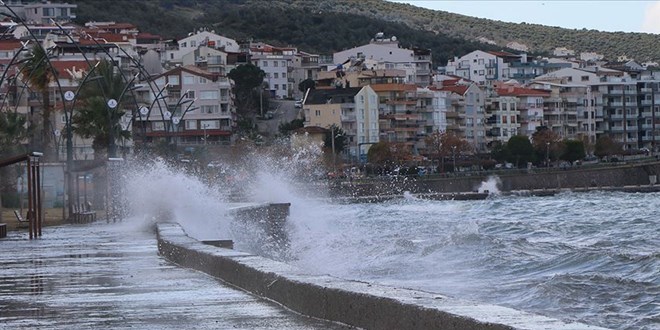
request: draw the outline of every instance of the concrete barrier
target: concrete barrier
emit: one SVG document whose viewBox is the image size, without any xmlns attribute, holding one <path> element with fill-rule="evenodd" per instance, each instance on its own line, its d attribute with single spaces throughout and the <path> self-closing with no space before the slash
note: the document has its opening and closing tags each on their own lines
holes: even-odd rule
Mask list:
<svg viewBox="0 0 660 330">
<path fill-rule="evenodd" d="M 342 323 L 365 329 L 441 329 L 454 330 L 473 329 L 477 330 L 522 329 L 569 329 L 573 330 L 602 328 L 575 323 L 568 324 L 551 318 L 499 306 L 466 301 L 424 291 L 405 289 L 356 281 L 345 280 L 330 276 L 310 274 L 290 265 L 247 253 L 207 245 L 188 236 L 178 224 L 160 223 L 157 227 L 159 253 L 174 263 L 201 271 L 258 295 L 271 299 L 301 314 Z"/>
</svg>

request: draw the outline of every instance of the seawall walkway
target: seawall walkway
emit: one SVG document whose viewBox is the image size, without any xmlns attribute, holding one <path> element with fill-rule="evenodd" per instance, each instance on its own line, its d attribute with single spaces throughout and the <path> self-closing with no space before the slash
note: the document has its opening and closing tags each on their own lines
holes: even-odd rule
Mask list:
<svg viewBox="0 0 660 330">
<path fill-rule="evenodd" d="M 44 228 L 42 239 L 29 240 L 25 231 L 13 231 L 4 239 L 0 239 L 0 329 L 261 329 L 346 329 L 339 325 L 306 317 L 287 310 L 279 305 L 239 290 L 203 273 L 179 267 L 158 256 L 156 236 L 153 232 L 124 223 L 115 224 L 96 223 L 85 225 L 68 225 Z"/>
</svg>

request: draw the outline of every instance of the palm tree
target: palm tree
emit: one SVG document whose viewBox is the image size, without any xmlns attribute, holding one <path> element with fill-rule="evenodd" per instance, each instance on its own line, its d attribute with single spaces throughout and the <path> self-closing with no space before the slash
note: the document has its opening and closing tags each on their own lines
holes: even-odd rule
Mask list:
<svg viewBox="0 0 660 330">
<path fill-rule="evenodd" d="M 16 112 L 4 111 L 0 111 L 0 154 L 7 154 L 7 155 L 19 153 L 24 149 L 21 144 L 28 135 L 28 130 L 26 127 L 26 117 Z"/>
<path fill-rule="evenodd" d="M 26 60 L 21 69 L 21 73 L 25 82 L 29 84 L 32 90 L 40 92 L 42 97 L 42 113 L 41 120 L 32 118 L 30 126 L 41 127 L 41 134 L 36 137 L 34 135 L 36 130 L 32 127 L 31 139 L 32 146 L 36 149 L 43 152 L 45 160 L 52 160 L 54 156 L 53 139 L 52 140 L 53 128 L 51 116 L 52 111 L 50 103 L 50 98 L 49 85 L 55 75 L 48 61 L 48 55 L 44 48 L 37 44 L 32 48 L 30 56 Z"/>
<path fill-rule="evenodd" d="M 99 64 L 96 70 L 97 74 L 102 77 L 94 83 L 90 83 L 84 86 L 80 93 L 80 105 L 73 117 L 73 128 L 74 132 L 83 137 L 93 139 L 92 146 L 95 155 L 95 159 L 103 159 L 103 150 L 112 146 L 115 138 L 126 139 L 130 139 L 130 132 L 122 130 L 120 123 L 120 119 L 126 113 L 122 110 L 122 102 L 121 98 L 126 90 L 126 84 L 121 74 L 115 70 L 113 63 L 107 60 L 102 60 Z M 110 109 L 106 102 L 111 99 L 115 99 L 118 103 L 114 109 Z M 111 156 L 112 150 L 107 150 L 109 156 Z"/>
</svg>

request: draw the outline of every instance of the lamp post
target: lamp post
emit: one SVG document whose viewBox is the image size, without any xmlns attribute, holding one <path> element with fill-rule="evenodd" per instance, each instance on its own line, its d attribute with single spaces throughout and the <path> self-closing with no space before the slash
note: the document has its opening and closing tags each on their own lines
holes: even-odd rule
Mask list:
<svg viewBox="0 0 660 330">
<path fill-rule="evenodd" d="M 550 142 L 546 142 L 546 168 L 549 168 L 549 148 Z"/>
<path fill-rule="evenodd" d="M 68 91 L 64 93 L 63 97 L 65 101 L 72 102 L 67 112 L 66 106 L 65 108 L 66 142 L 67 185 L 68 205 L 69 215 L 71 215 L 73 211 L 73 205 L 72 201 L 73 195 L 73 175 L 72 171 L 73 167 L 73 150 L 72 119 L 73 113 L 79 92 L 86 82 L 101 79 L 103 76 L 92 76 L 92 74 L 96 69 L 100 62 L 97 62 L 96 65 L 91 68 L 89 72 L 80 83 L 75 92 L 71 91 Z"/>
<path fill-rule="evenodd" d="M 456 150 L 456 146 L 452 146 L 453 165 L 453 171 L 455 174 L 456 170 L 456 156 L 455 154 Z"/>
</svg>

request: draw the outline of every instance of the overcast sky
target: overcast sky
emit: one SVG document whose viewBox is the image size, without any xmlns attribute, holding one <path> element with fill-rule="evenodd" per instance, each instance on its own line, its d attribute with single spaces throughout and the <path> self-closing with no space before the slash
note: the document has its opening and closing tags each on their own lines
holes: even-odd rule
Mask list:
<svg viewBox="0 0 660 330">
<path fill-rule="evenodd" d="M 465 15 L 517 23 L 523 22 L 579 29 L 585 28 L 606 31 L 643 32 L 654 33 L 660 33 L 660 1 L 647 1 L 623 0 L 611 1 L 555 0 L 547 0 L 543 1 L 531 0 L 506 1 L 496 0 L 389 0 L 391 1 L 407 3 L 420 7 L 451 12 Z"/>
</svg>

